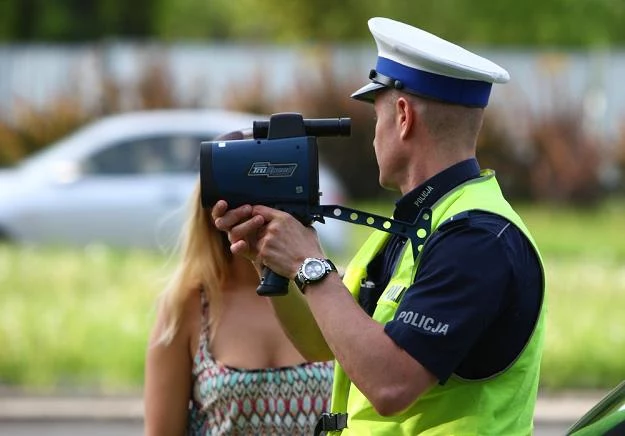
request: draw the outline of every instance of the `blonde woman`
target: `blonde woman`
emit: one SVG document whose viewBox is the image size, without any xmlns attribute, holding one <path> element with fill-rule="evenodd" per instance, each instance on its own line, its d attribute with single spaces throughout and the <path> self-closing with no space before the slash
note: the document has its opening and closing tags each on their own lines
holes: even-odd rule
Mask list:
<svg viewBox="0 0 625 436">
<path fill-rule="evenodd" d="M 227 236 L 215 228 L 210 211 L 201 207 L 199 183 L 193 195 L 191 213 L 185 228 L 182 258 L 160 300 L 157 318 L 150 338 L 145 367 L 145 434 L 149 436 L 171 435 L 274 434 L 285 435 L 312 434 L 319 415 L 328 409 L 332 382 L 332 364 L 328 362 L 308 363 L 291 343 L 281 327 L 269 302 L 255 293 L 260 280 L 258 271 L 248 259 L 231 255 Z"/>
</svg>

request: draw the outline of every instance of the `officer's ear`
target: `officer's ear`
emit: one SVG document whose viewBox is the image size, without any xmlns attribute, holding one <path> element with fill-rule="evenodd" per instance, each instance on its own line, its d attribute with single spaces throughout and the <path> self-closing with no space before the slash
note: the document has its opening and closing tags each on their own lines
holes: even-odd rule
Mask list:
<svg viewBox="0 0 625 436">
<path fill-rule="evenodd" d="M 405 140 L 411 135 L 414 128 L 416 126 L 418 114 L 410 100 L 405 97 L 400 95 L 397 99 L 395 103 L 396 120 L 400 133 L 401 139 Z"/>
</svg>

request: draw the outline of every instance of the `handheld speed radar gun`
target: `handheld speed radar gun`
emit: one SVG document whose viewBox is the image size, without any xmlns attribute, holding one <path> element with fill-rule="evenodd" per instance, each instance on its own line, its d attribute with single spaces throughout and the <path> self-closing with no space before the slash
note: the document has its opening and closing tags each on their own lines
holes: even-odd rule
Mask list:
<svg viewBox="0 0 625 436">
<path fill-rule="evenodd" d="M 413 243 L 415 253 L 422 231 L 421 215 L 414 223 L 405 223 L 338 205 L 320 205 L 318 148 L 316 138 L 320 136 L 349 136 L 351 132 L 351 120 L 347 118 L 305 119 L 298 113 L 281 113 L 272 115 L 268 121 L 253 121 L 252 136 L 243 132 L 233 132 L 220 139 L 200 143 L 200 169 L 201 199 L 203 208 L 211 208 L 220 199 L 226 200 L 231 209 L 245 204 L 264 205 L 288 212 L 306 226 L 314 221 L 324 222 L 324 216 L 367 226 L 408 237 Z M 257 293 L 266 296 L 286 295 L 288 289 L 288 279 L 265 268 Z"/>
</svg>

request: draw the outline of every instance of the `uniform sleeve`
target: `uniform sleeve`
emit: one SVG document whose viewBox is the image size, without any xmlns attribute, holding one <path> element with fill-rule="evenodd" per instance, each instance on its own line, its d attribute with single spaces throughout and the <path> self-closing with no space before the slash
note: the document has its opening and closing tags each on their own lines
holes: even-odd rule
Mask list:
<svg viewBox="0 0 625 436">
<path fill-rule="evenodd" d="M 471 348 L 498 315 L 505 300 L 505 294 L 512 280 L 512 266 L 506 253 L 504 245 L 496 233 L 489 229 L 475 225 L 467 218 L 441 227 L 424 248 L 414 285 L 407 289 L 393 320 L 386 324 L 385 330 L 395 343 L 407 352 L 438 378 L 440 384 L 444 384 L 467 355 Z"/>
</svg>

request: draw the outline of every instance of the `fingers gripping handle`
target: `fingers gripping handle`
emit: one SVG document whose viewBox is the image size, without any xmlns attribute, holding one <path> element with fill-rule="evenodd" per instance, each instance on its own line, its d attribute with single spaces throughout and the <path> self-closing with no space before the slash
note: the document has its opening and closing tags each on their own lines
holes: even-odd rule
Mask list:
<svg viewBox="0 0 625 436">
<path fill-rule="evenodd" d="M 279 275 L 268 268 L 264 266 L 260 284 L 256 291 L 259 296 L 266 296 L 270 297 L 287 295 L 288 291 L 289 279 Z"/>
</svg>

